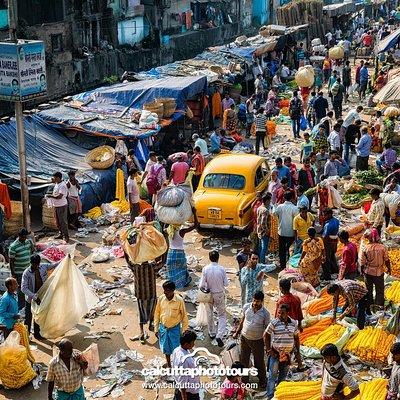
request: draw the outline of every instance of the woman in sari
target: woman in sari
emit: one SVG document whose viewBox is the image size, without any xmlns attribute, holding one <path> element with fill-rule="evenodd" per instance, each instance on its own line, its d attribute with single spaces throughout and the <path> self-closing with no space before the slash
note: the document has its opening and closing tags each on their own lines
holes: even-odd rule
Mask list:
<svg viewBox="0 0 400 400">
<path fill-rule="evenodd" d="M 225 110 L 223 116 L 223 129 L 225 129 L 228 134 L 230 134 L 237 131 L 237 116 L 235 110 L 235 106 L 231 104 L 231 107 Z"/>
<path fill-rule="evenodd" d="M 322 239 L 316 237 L 316 232 L 315 228 L 311 227 L 308 230 L 308 237 L 303 243 L 303 251 L 300 259 L 299 266 L 300 273 L 303 275 L 305 281 L 309 283 L 315 287 L 319 286 L 320 282 L 319 275 L 319 271 L 324 261 L 325 254 L 324 249 L 324 245 Z"/>
</svg>

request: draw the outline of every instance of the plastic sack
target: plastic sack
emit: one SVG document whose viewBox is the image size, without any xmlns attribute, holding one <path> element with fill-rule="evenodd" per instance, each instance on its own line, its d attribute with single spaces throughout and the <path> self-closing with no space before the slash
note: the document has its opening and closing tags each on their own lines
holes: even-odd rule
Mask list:
<svg viewBox="0 0 400 400">
<path fill-rule="evenodd" d="M 307 118 L 303 115 L 300 120 L 300 128 L 302 131 L 306 131 L 308 128 L 308 124 L 309 126 Z"/>
<path fill-rule="evenodd" d="M 87 377 L 88 376 L 96 374 L 99 368 L 100 360 L 98 348 L 98 344 L 92 343 L 87 349 L 82 352 L 82 355 L 87 362 L 89 366 L 85 369 L 84 373 Z"/>
<path fill-rule="evenodd" d="M 192 215 L 192 206 L 189 199 L 185 198 L 180 205 L 173 207 L 175 206 L 168 207 L 162 206 L 156 203 L 155 207 L 155 211 L 157 216 L 160 221 L 172 225 L 182 225 L 190 219 Z"/>
<path fill-rule="evenodd" d="M 333 207 L 336 208 L 340 208 L 340 207 L 342 203 L 342 198 L 338 190 L 332 186 L 330 188 L 330 193 L 332 201 Z"/>
<path fill-rule="evenodd" d="M 321 45 L 321 39 L 319 38 L 315 38 L 311 40 L 311 45 L 313 46 L 317 46 Z"/>
<path fill-rule="evenodd" d="M 225 345 L 225 349 L 220 353 L 220 355 L 222 362 L 225 366 L 226 367 L 231 367 L 233 363 L 239 361 L 240 359 L 240 349 L 238 343 L 235 341 L 230 341 Z"/>
<path fill-rule="evenodd" d="M 208 324 L 206 304 L 204 303 L 200 303 L 197 309 L 196 320 L 195 318 L 196 324 L 197 326 L 202 327 L 207 325 Z"/>
<path fill-rule="evenodd" d="M 98 303 L 99 299 L 92 291 L 83 275 L 72 260 L 71 256 L 67 256 L 59 265 L 37 293 L 38 297 L 41 301 L 39 305 L 32 301 L 32 312 L 35 320 L 39 325 L 43 336 L 51 339 L 60 337 L 78 324 L 84 315 Z"/>
<path fill-rule="evenodd" d="M 355 325 L 350 325 L 343 322 L 345 321 L 341 321 L 337 323 L 339 323 L 345 326 L 346 328 L 344 332 L 340 338 L 336 343 L 334 343 L 338 349 L 338 350 L 340 354 L 342 350 L 350 338 L 358 329 Z M 300 354 L 305 358 L 322 358 L 321 354 L 319 349 L 314 348 L 301 345 L 300 350 Z"/>
<path fill-rule="evenodd" d="M 32 368 L 31 364 L 28 360 L 26 348 L 20 345 L 20 336 L 18 332 L 14 331 L 13 330 L 2 345 L 0 345 L 0 379 L 3 386 L 8 389 L 17 389 L 26 385 L 36 377 L 36 374 Z"/>
<path fill-rule="evenodd" d="M 168 186 L 160 190 L 157 194 L 157 204 L 160 206 L 170 207 L 174 207 L 180 205 L 183 201 L 185 197 L 191 197 L 192 192 L 189 186 L 185 185 L 179 185 L 177 186 Z"/>
<path fill-rule="evenodd" d="M 295 75 L 295 80 L 296 82 L 299 87 L 309 87 L 313 86 L 315 77 L 313 67 L 308 65 L 309 66 L 300 67 L 296 74 Z"/>
<path fill-rule="evenodd" d="M 400 330 L 400 307 L 396 307 L 396 311 L 395 312 L 390 318 L 386 327 L 386 329 L 388 332 L 397 336 L 399 334 Z"/>
<path fill-rule="evenodd" d="M 135 243 L 131 244 L 128 238 L 128 231 L 121 232 L 122 246 L 130 261 L 134 264 L 142 264 L 140 263 L 151 261 L 161 256 L 166 252 L 168 247 L 163 234 L 158 231 L 152 223 L 145 223 L 134 229 L 136 233 L 135 238 Z"/>
<path fill-rule="evenodd" d="M 390 106 L 389 108 L 388 106 L 384 112 L 384 116 L 387 117 L 396 117 L 400 115 L 400 109 L 396 107 Z"/>
<path fill-rule="evenodd" d="M 340 46 L 335 46 L 330 49 L 329 50 L 329 57 L 336 60 L 337 59 L 342 59 L 344 56 L 344 48 Z"/>
</svg>

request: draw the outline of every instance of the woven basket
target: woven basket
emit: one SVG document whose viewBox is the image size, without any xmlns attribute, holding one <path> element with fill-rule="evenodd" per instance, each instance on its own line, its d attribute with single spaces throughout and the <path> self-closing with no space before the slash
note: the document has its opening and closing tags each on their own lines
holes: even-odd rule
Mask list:
<svg viewBox="0 0 400 400">
<path fill-rule="evenodd" d="M 13 236 L 18 235 L 19 231 L 23 228 L 23 221 L 22 202 L 18 201 L 11 201 L 12 216 L 9 220 L 5 219 L 4 220 L 4 232 L 5 236 Z"/>
<path fill-rule="evenodd" d="M 109 146 L 101 146 L 94 149 L 87 153 L 85 157 L 85 161 L 94 169 L 104 170 L 109 168 L 113 165 L 115 158 L 115 149 Z M 97 160 L 105 153 L 109 156 L 100 161 Z"/>
<path fill-rule="evenodd" d="M 48 207 L 46 203 L 44 203 L 42 209 L 42 222 L 44 227 L 57 231 L 58 229 L 56 220 L 54 212 L 54 208 Z"/>
<path fill-rule="evenodd" d="M 164 114 L 164 107 L 163 103 L 157 102 L 159 101 L 155 101 L 153 102 L 147 103 L 143 105 L 143 109 L 149 111 L 158 115 L 159 119 L 162 119 Z"/>
<path fill-rule="evenodd" d="M 176 101 L 174 98 L 160 98 L 156 100 L 156 101 L 163 104 L 163 116 L 164 118 L 168 118 L 172 116 L 172 115 L 175 111 L 177 106 Z"/>
</svg>

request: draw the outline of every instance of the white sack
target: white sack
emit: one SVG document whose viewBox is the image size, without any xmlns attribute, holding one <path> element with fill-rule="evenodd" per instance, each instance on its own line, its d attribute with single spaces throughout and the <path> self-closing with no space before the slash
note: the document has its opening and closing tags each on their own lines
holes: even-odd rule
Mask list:
<svg viewBox="0 0 400 400">
<path fill-rule="evenodd" d="M 173 185 L 174 186 L 168 186 L 160 190 L 157 194 L 157 204 L 160 206 L 170 207 L 174 207 L 179 205 L 183 202 L 184 198 L 191 197 L 192 193 L 191 188 L 187 185 L 181 185 L 177 186 Z"/>
<path fill-rule="evenodd" d="M 196 319 L 196 325 L 200 327 L 206 326 L 208 324 L 206 304 L 204 303 L 200 303 L 197 310 Z"/>
<path fill-rule="evenodd" d="M 43 285 L 38 292 L 38 297 L 41 301 L 40 306 L 32 301 L 32 312 L 35 320 L 40 326 L 42 335 L 47 338 L 53 339 L 61 336 L 76 326 L 80 321 L 84 315 L 98 303 L 99 299 L 91 290 L 85 278 L 72 260 L 70 256 L 67 256 L 62 261 Z"/>
<path fill-rule="evenodd" d="M 157 216 L 160 221 L 168 224 L 175 225 L 182 225 L 190 219 L 192 215 L 192 206 L 188 198 L 184 198 L 182 202 L 177 206 L 166 207 L 156 203 L 155 207 L 155 211 Z"/>
</svg>

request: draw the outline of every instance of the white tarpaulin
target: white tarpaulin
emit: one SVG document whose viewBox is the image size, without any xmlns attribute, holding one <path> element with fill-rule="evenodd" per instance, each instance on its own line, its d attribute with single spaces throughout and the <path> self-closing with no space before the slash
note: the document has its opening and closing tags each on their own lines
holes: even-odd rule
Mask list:
<svg viewBox="0 0 400 400">
<path fill-rule="evenodd" d="M 79 323 L 83 316 L 89 312 L 99 301 L 98 297 L 93 293 L 86 280 L 68 254 L 63 260 L 44 284 L 38 292 L 38 297 L 41 301 L 40 305 L 33 301 L 32 304 L 32 310 L 35 321 L 39 324 L 41 333 L 44 337 L 52 339 L 59 337 L 75 327 Z"/>
<path fill-rule="evenodd" d="M 385 38 L 382 40 L 377 42 L 377 44 L 375 47 L 375 54 L 377 54 L 390 50 L 397 42 L 400 35 L 400 27 L 393 32 Z"/>
<path fill-rule="evenodd" d="M 374 102 L 379 103 L 381 102 L 384 103 L 400 102 L 400 77 L 396 77 L 388 82 L 374 97 Z"/>
</svg>

